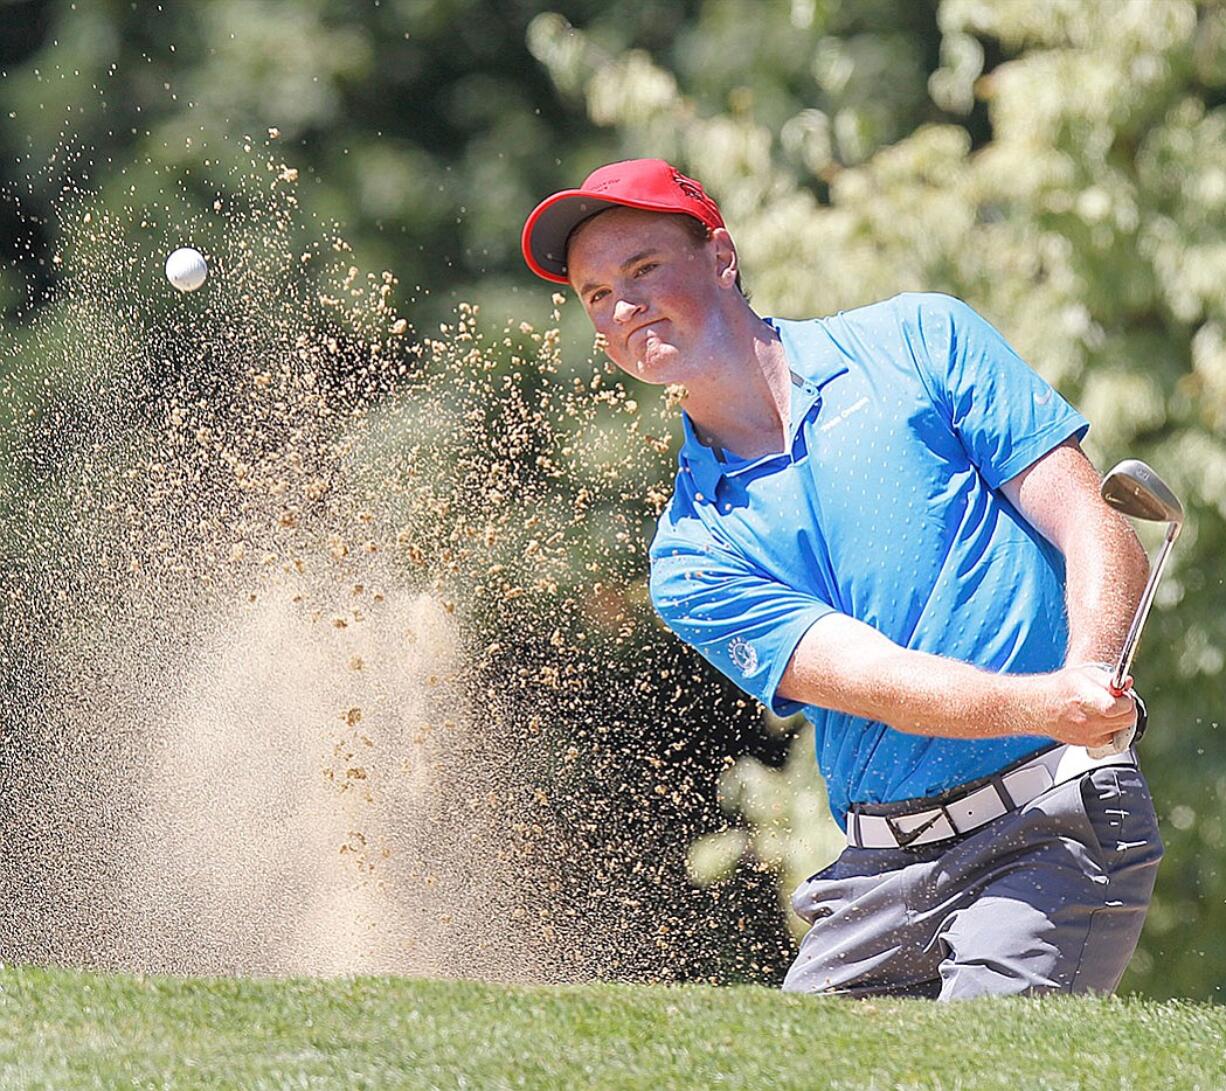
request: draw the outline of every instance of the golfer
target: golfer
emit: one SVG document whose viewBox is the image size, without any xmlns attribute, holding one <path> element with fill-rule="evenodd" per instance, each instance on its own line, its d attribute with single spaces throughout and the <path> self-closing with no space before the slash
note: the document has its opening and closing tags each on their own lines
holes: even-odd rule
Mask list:
<svg viewBox="0 0 1226 1091">
<path fill-rule="evenodd" d="M 1140 707 L 1131 692 L 1112 694 L 1109 675 L 1147 576 L 1147 558 L 1131 527 L 1099 498 L 1099 476 L 1078 445 L 1090 425 L 967 304 L 940 294 L 908 294 L 827 318 L 788 320 L 758 316 L 741 291 L 737 251 L 715 203 L 696 182 L 659 159 L 603 166 L 577 188 L 551 195 L 532 212 L 522 232 L 525 260 L 540 277 L 573 286 L 614 364 L 643 383 L 681 384 L 684 434 L 674 492 L 651 547 L 651 596 L 665 624 L 750 694 L 782 717 L 802 712 L 815 726 L 817 758 L 835 818 L 848 836 L 844 853 L 794 892 L 793 908 L 810 925 L 783 988 L 801 992 L 958 998 L 1017 993 L 1110 991 L 1117 985 L 1138 940 L 1162 851 L 1154 809 L 1133 750 L 1092 757 L 1135 729 Z"/>
</svg>

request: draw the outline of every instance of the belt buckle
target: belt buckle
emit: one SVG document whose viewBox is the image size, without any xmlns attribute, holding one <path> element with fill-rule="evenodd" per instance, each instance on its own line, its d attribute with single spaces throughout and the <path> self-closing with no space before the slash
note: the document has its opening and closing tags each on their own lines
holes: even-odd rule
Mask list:
<svg viewBox="0 0 1226 1091">
<path fill-rule="evenodd" d="M 887 826 L 897 842 L 900 848 L 907 848 L 943 817 L 947 822 L 952 832 L 951 836 L 957 836 L 958 830 L 944 803 L 938 803 L 935 808 L 937 812 L 932 818 L 909 831 L 901 830 L 896 824 L 895 816 L 884 816 Z"/>
</svg>

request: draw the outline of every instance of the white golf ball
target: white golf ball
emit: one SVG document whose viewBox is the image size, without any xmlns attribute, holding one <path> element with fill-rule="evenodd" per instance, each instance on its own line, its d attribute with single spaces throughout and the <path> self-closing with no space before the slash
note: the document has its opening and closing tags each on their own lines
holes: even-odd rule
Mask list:
<svg viewBox="0 0 1226 1091">
<path fill-rule="evenodd" d="M 208 266 L 202 254 L 192 247 L 182 247 L 172 252 L 166 260 L 165 271 L 167 278 L 175 288 L 183 292 L 195 291 L 204 283 L 208 273 Z"/>
</svg>

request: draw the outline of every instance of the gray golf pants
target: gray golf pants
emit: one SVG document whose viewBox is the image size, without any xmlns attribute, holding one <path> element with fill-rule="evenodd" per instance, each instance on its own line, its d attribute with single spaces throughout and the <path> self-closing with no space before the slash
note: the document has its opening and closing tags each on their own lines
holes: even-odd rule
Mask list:
<svg viewBox="0 0 1226 1091">
<path fill-rule="evenodd" d="M 811 926 L 783 985 L 785 991 L 851 995 L 909 995 L 947 1000 L 1022 993 L 1113 991 L 1136 947 L 1163 851 L 1151 796 L 1141 772 L 1134 766 L 1103 766 L 1050 789 L 1027 804 L 954 841 L 908 849 L 846 849 L 834 863 L 802 884 L 793 895 L 793 908 Z"/>
</svg>

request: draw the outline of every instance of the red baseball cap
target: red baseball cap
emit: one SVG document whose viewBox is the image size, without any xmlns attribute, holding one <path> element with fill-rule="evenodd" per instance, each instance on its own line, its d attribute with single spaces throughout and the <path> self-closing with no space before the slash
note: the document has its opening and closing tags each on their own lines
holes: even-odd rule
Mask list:
<svg viewBox="0 0 1226 1091">
<path fill-rule="evenodd" d="M 717 205 L 705 192 L 700 184 L 661 159 L 637 159 L 606 165 L 589 174 L 580 188 L 560 191 L 546 198 L 529 215 L 522 232 L 522 249 L 525 260 L 534 273 L 551 282 L 568 284 L 566 252 L 568 237 L 581 222 L 610 207 L 622 206 L 664 213 L 683 213 L 694 217 L 711 228 L 724 227 L 724 222 Z"/>
</svg>

